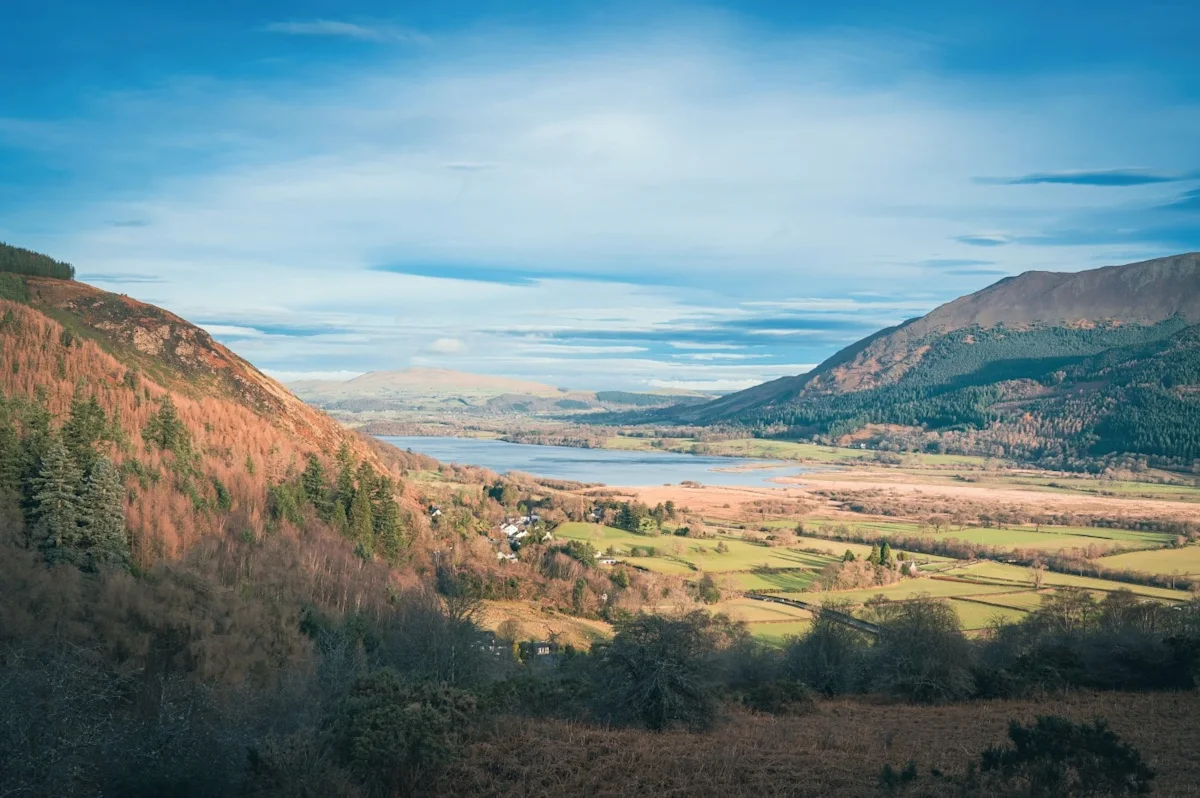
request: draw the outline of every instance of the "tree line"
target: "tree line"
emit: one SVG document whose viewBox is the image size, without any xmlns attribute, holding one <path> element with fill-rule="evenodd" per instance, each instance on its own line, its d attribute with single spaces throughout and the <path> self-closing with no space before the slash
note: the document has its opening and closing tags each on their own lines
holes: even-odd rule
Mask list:
<svg viewBox="0 0 1200 798">
<path fill-rule="evenodd" d="M 37 277 L 47 277 L 65 280 L 73 280 L 76 272 L 73 266 L 39 253 L 0 242 L 0 272 L 12 273 Z"/>
</svg>

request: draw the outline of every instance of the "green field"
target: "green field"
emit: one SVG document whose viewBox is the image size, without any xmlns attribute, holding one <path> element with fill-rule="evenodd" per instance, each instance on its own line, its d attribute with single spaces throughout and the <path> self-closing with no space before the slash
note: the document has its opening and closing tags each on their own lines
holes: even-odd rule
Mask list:
<svg viewBox="0 0 1200 798">
<path fill-rule="evenodd" d="M 1183 575 L 1200 575 L 1200 546 L 1193 545 L 1185 547 L 1133 552 L 1104 557 L 1093 561 L 1104 568 L 1119 570 L 1126 569 L 1164 575 L 1178 574 Z"/>
<path fill-rule="evenodd" d="M 818 573 L 813 571 L 793 570 L 792 571 L 762 572 L 739 572 L 731 574 L 730 578 L 734 580 L 737 589 L 745 591 L 770 592 L 794 592 L 806 590 L 815 580 Z"/>
<path fill-rule="evenodd" d="M 889 586 L 846 591 L 827 591 L 809 594 L 804 600 L 818 605 L 830 601 L 848 601 L 854 604 L 859 604 L 880 595 L 893 600 L 909 599 L 924 594 L 934 597 L 949 598 L 963 596 L 973 596 L 1012 591 L 1013 586 L 1000 583 L 994 584 L 972 583 L 962 581 L 925 578 L 905 579 Z"/>
<path fill-rule="evenodd" d="M 611 547 L 616 554 L 636 565 L 665 573 L 676 573 L 699 570 L 717 573 L 755 570 L 761 567 L 787 569 L 820 569 L 837 558 L 777 547 L 770 547 L 729 537 L 714 539 L 694 539 L 669 535 L 647 536 L 597 524 L 571 522 L 560 525 L 555 531 L 555 537 L 589 542 L 600 552 L 606 552 Z M 655 549 L 654 557 L 627 557 L 634 547 Z M 726 551 L 717 551 L 718 543 L 722 543 Z"/>
<path fill-rule="evenodd" d="M 1043 589 L 1039 591 L 1030 590 L 1025 592 L 980 595 L 971 597 L 974 601 L 982 602 L 999 607 L 1023 610 L 1035 610 L 1041 606 L 1045 597 L 1052 594 L 1053 590 Z"/>
<path fill-rule="evenodd" d="M 1109 592 L 1125 589 L 1135 594 L 1149 598 L 1164 599 L 1174 601 L 1189 601 L 1192 595 L 1185 591 L 1130 584 L 1095 578 L 1070 575 L 1045 571 L 1043 575 L 1043 584 L 1050 586 L 1078 587 L 1096 591 Z M 1001 584 L 1033 586 L 1030 568 L 993 562 L 982 561 L 950 570 L 947 574 L 980 581 L 978 586 Z"/>
<path fill-rule="evenodd" d="M 811 619 L 811 613 L 804 609 L 787 605 L 740 597 L 722 601 L 710 607 L 712 612 L 728 614 L 733 619 L 749 622 L 789 621 Z"/>
<path fill-rule="evenodd" d="M 950 603 L 958 615 L 963 629 L 968 631 L 990 628 L 996 620 L 1007 622 L 1017 621 L 1024 617 L 1027 613 L 1021 610 L 993 605 L 987 605 L 959 599 L 949 599 Z"/>
<path fill-rule="evenodd" d="M 1175 539 L 1170 534 L 1120 529 L 1056 526 L 1013 526 L 1002 529 L 970 526 L 960 529 L 953 527 L 936 532 L 929 528 L 924 529 L 916 522 L 894 521 L 849 521 L 822 519 L 811 519 L 805 522 L 809 531 L 825 526 L 834 527 L 841 525 L 860 533 L 877 534 L 882 537 L 899 534 L 924 537 L 931 539 L 956 539 L 976 544 L 1015 549 L 1022 548 L 1050 551 L 1075 548 L 1082 549 L 1092 546 L 1103 550 L 1159 547 L 1167 545 Z"/>
<path fill-rule="evenodd" d="M 807 632 L 812 624 L 812 620 L 797 620 L 799 621 L 750 624 L 750 631 L 758 639 L 774 645 L 780 645 L 786 642 L 788 638 L 799 636 Z"/>
</svg>

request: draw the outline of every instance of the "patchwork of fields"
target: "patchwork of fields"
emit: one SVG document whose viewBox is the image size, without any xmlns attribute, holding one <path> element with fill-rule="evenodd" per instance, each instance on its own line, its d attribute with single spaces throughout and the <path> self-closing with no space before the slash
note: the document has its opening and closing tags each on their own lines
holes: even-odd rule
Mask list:
<svg viewBox="0 0 1200 798">
<path fill-rule="evenodd" d="M 830 536 L 847 532 L 879 541 L 904 535 L 957 540 L 1001 551 L 1081 554 L 1103 568 L 1179 576 L 1200 575 L 1200 546 L 1174 548 L 1174 534 L 1098 527 L 1032 525 L 943 527 L 937 531 L 914 520 L 864 519 L 843 516 L 804 517 L 805 534 L 796 535 L 797 519 L 779 516 L 746 522 L 732 518 L 705 518 L 711 537 L 649 536 L 598 524 L 566 523 L 555 529 L 556 538 L 590 542 L 601 554 L 647 571 L 693 578 L 709 573 L 728 598 L 711 608 L 746 622 L 756 637 L 777 643 L 804 632 L 813 623 L 810 609 L 755 600 L 754 594 L 786 598 L 816 609 L 829 600 L 847 603 L 851 612 L 861 615 L 868 601 L 880 597 L 899 602 L 926 595 L 944 600 L 954 609 L 967 633 L 978 634 L 998 623 L 1019 620 L 1062 587 L 1089 590 L 1098 599 L 1122 589 L 1148 601 L 1184 602 L 1192 598 L 1188 592 L 1044 570 L 1036 576 L 1031 568 L 989 560 L 970 561 L 918 554 L 922 576 L 885 586 L 854 590 L 820 591 L 815 584 L 822 569 L 841 560 L 847 551 L 864 560 L 872 550 L 871 545 L 833 540 Z M 769 545 L 760 531 L 780 534 L 786 545 Z"/>
</svg>

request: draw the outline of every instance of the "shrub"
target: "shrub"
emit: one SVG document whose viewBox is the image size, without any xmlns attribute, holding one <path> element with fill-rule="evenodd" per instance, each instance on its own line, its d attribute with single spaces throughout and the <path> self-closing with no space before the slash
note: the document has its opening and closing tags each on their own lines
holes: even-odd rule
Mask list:
<svg viewBox="0 0 1200 798">
<path fill-rule="evenodd" d="M 753 711 L 774 715 L 805 715 L 816 711 L 816 704 L 811 691 L 805 686 L 792 680 L 774 680 L 757 684 L 747 690 L 742 698 L 743 705 Z"/>
<path fill-rule="evenodd" d="M 676 725 L 705 730 L 713 724 L 716 714 L 716 695 L 721 676 L 720 654 L 732 644 L 748 637 L 744 626 L 699 610 L 678 618 L 642 615 L 617 622 L 613 641 L 600 657 L 601 676 L 605 682 L 600 711 L 616 720 L 633 720 L 653 730 L 661 730 Z"/>
<path fill-rule="evenodd" d="M 1043 716 L 1027 727 L 1013 720 L 1009 728 L 1010 748 L 993 747 L 983 751 L 980 769 L 1006 789 L 1020 789 L 1032 796 L 1112 796 L 1143 794 L 1150 791 L 1155 772 L 1143 761 L 1139 752 L 1109 729 L 1104 720 L 1096 720 L 1090 724 L 1078 724 L 1061 717 Z"/>
<path fill-rule="evenodd" d="M 410 794 L 456 758 L 478 710 L 473 694 L 449 686 L 426 683 L 406 684 L 392 670 L 380 670 L 358 679 L 336 712 L 330 726 L 335 749 L 343 763 L 365 784 L 374 789 Z"/>
<path fill-rule="evenodd" d="M 972 652 L 969 641 L 963 635 L 957 614 L 948 603 L 928 596 L 921 596 L 910 601 L 877 603 L 871 607 L 870 617 L 880 628 L 878 640 L 871 652 L 870 665 L 873 685 L 878 689 L 918 701 L 931 702 L 949 701 L 970 697 L 975 688 L 972 672 Z"/>
<path fill-rule="evenodd" d="M 848 626 L 839 619 L 839 614 L 849 610 L 844 603 L 829 602 L 819 610 L 811 628 L 806 635 L 791 642 L 785 652 L 785 668 L 791 677 L 826 695 L 848 693 L 858 685 L 867 648 L 867 642 L 862 633 Z"/>
</svg>

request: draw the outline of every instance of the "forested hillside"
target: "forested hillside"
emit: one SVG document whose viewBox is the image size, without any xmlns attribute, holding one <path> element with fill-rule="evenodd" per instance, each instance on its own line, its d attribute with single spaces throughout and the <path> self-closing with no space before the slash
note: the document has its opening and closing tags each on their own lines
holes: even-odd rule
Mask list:
<svg viewBox="0 0 1200 798">
<path fill-rule="evenodd" d="M 695 408 L 665 411 L 675 421 L 748 426 L 765 435 L 861 440 L 884 426 L 908 428 L 907 441 L 923 448 L 1013 457 L 1073 468 L 1121 454 L 1146 455 L 1167 466 L 1190 467 L 1200 456 L 1196 422 L 1200 415 L 1200 326 L 1200 256 L 1189 255 L 1071 275 L 1029 273 L 943 306 L 923 318 L 876 334 L 836 355 L 809 374 L 780 380 Z M 1046 297 L 1067 297 L 1058 306 Z"/>
<path fill-rule="evenodd" d="M 201 544 L 233 540 L 254 546 L 275 535 L 294 540 L 303 548 L 343 550 L 362 563 L 383 566 L 395 585 L 431 584 L 434 572 L 446 571 L 491 598 L 537 598 L 574 613 L 597 615 L 608 608 L 640 606 L 651 592 L 688 599 L 683 581 L 636 575 L 622 589 L 572 564 L 570 558 L 531 539 L 521 560 L 497 558 L 498 541 L 489 538 L 507 515 L 536 508 L 547 520 L 582 520 L 591 507 L 582 498 L 528 481 L 497 494 L 495 484 L 517 485 L 480 469 L 444 466 L 425 456 L 403 452 L 345 428 L 306 404 L 190 323 L 162 309 L 67 280 L 0 273 L 5 298 L 0 299 L 0 511 L 6 539 L 52 563 L 68 563 L 90 571 L 112 566 L 142 571 L 207 550 Z"/>
</svg>

